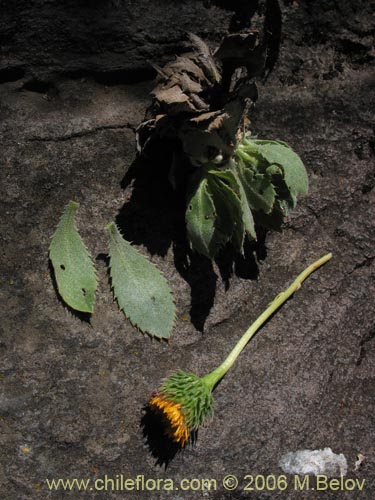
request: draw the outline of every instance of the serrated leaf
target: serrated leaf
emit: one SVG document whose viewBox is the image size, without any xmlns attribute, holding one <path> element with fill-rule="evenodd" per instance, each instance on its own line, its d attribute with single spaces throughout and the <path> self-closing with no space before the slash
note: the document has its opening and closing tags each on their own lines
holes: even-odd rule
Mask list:
<svg viewBox="0 0 375 500">
<path fill-rule="evenodd" d="M 242 218 L 244 226 L 245 232 L 249 238 L 257 240 L 257 237 L 255 229 L 255 224 L 252 212 L 246 196 L 245 190 L 240 178 L 238 178 L 238 182 L 240 191 L 240 198 L 242 210 Z"/>
<path fill-rule="evenodd" d="M 274 176 L 278 176 L 282 177 L 283 176 L 283 172 L 281 168 L 277 165 L 270 165 L 270 166 L 266 168 L 266 175 L 270 178 L 272 178 Z"/>
<path fill-rule="evenodd" d="M 258 220 L 260 224 L 266 228 L 273 230 L 280 231 L 286 214 L 285 208 L 282 204 L 282 200 L 276 199 L 273 210 L 270 214 L 266 214 L 263 212 L 258 212 Z"/>
<path fill-rule="evenodd" d="M 208 182 L 206 178 L 202 178 L 199 182 L 188 203 L 186 214 L 186 227 L 188 237 L 194 249 L 198 252 L 212 259 L 213 253 L 212 242 L 213 242 L 215 230 L 215 222 L 216 214 L 212 196 L 208 189 Z"/>
<path fill-rule="evenodd" d="M 215 210 L 214 232 L 210 244 L 210 257 L 213 258 L 216 252 L 231 239 L 233 232 L 233 215 L 225 200 L 225 195 L 220 194 L 220 188 L 213 179 L 208 178 L 208 191 L 212 198 Z"/>
<path fill-rule="evenodd" d="M 275 140 L 259 139 L 253 138 L 255 139 L 247 139 L 247 140 L 250 145 L 252 140 L 254 142 L 256 141 L 258 145 L 265 144 L 274 143 L 283 145 L 288 148 L 291 149 L 289 145 L 285 142 L 280 140 Z"/>
<path fill-rule="evenodd" d="M 208 171 L 209 174 L 218 178 L 222 179 L 227 182 L 233 191 L 239 196 L 239 186 L 236 177 L 232 171 L 233 170 L 227 169 L 212 169 Z"/>
<path fill-rule="evenodd" d="M 170 288 L 166 280 L 159 270 L 144 256 L 123 238 L 117 227 L 114 223 L 110 223 L 107 227 L 110 237 L 109 253 L 110 259 L 110 273 L 114 294 L 121 309 L 133 325 L 139 328 L 142 332 L 146 332 L 158 338 L 169 338 L 171 330 L 174 324 L 176 311 Z"/>
<path fill-rule="evenodd" d="M 307 194 L 308 190 L 308 179 L 306 170 L 300 157 L 289 147 L 286 144 L 279 141 L 252 140 L 248 142 L 269 165 L 274 164 L 279 165 L 283 170 L 285 182 L 291 192 L 295 194 Z"/>
<path fill-rule="evenodd" d="M 49 250 L 49 256 L 53 266 L 57 285 L 59 293 L 66 304 L 78 311 L 92 313 L 95 300 L 95 293 L 97 286 L 97 282 L 94 265 L 92 259 L 79 234 L 75 226 L 74 217 L 76 211 L 79 205 L 71 200 L 66 207 L 52 238 Z"/>
<path fill-rule="evenodd" d="M 245 192 L 244 188 L 238 174 L 235 164 L 231 163 L 231 169 L 212 170 L 210 173 L 228 182 L 231 188 L 238 197 L 240 204 L 240 211 L 237 206 L 236 211 L 238 220 L 242 221 L 243 228 L 246 234 L 252 238 L 256 239 L 255 225 L 252 213 Z M 243 246 L 243 238 L 242 240 L 242 248 Z"/>
<path fill-rule="evenodd" d="M 262 211 L 267 214 L 272 212 L 276 196 L 276 192 L 274 187 L 268 178 L 262 174 L 256 174 L 240 164 L 238 168 L 238 175 L 243 186 L 246 197 L 251 208 L 257 211 Z"/>
<path fill-rule="evenodd" d="M 188 33 L 189 38 L 197 50 L 199 59 L 203 62 L 202 67 L 206 74 L 209 79 L 214 79 L 214 81 L 219 82 L 220 80 L 220 74 L 217 68 L 213 57 L 211 52 L 209 48 L 206 44 L 201 38 L 196 35 L 192 33 Z"/>
<path fill-rule="evenodd" d="M 296 206 L 297 193 L 306 193 L 308 186 L 307 175 L 301 160 L 286 144 L 278 141 L 252 140 L 245 137 L 237 147 L 234 155 L 225 166 L 208 169 L 202 168 L 202 175 L 189 202 L 186 217 L 188 237 L 193 247 L 200 253 L 212 259 L 222 246 L 231 241 L 237 249 L 242 252 L 245 233 L 251 238 L 256 239 L 255 225 L 252 210 L 263 215 L 264 224 L 268 227 L 273 226 L 280 228 L 284 216 Z M 200 141 L 192 134 L 189 138 L 195 147 L 201 147 L 205 141 Z"/>
<path fill-rule="evenodd" d="M 213 200 L 217 216 L 216 217 L 215 227 L 218 233 L 225 236 L 219 242 L 221 246 L 231 239 L 239 251 L 242 251 L 244 238 L 244 227 L 242 217 L 242 212 L 241 201 L 233 189 L 224 182 L 217 176 L 211 174 L 209 178 L 209 185 L 213 195 Z"/>
</svg>

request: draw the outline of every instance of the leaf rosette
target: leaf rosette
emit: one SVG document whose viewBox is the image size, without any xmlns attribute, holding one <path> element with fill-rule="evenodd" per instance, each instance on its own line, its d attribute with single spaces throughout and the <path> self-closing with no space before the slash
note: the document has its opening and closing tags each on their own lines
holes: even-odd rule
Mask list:
<svg viewBox="0 0 375 500">
<path fill-rule="evenodd" d="M 306 170 L 298 155 L 287 144 L 276 141 L 263 141 L 245 137 L 239 144 L 233 157 L 224 168 L 202 168 L 198 178 L 193 179 L 186 211 L 187 234 L 192 246 L 200 253 L 210 258 L 214 257 L 223 246 L 230 242 L 239 252 L 243 253 L 245 238 L 257 240 L 254 215 L 261 221 L 262 225 L 274 229 L 280 229 L 285 216 L 295 207 L 298 194 L 307 194 L 308 184 Z"/>
<path fill-rule="evenodd" d="M 178 57 L 163 68 L 155 67 L 158 74 L 158 83 L 152 93 L 153 102 L 146 114 L 145 121 L 137 128 L 137 146 L 140 154 L 152 157 L 154 149 L 160 142 L 172 152 L 168 178 L 174 187 L 186 186 L 187 197 L 186 218 L 187 236 L 193 250 L 213 259 L 224 245 L 230 243 L 243 254 L 245 238 L 256 240 L 255 216 L 258 223 L 268 228 L 280 229 L 286 215 L 295 208 L 298 195 L 307 194 L 308 182 L 305 168 L 300 158 L 288 145 L 280 141 L 254 139 L 243 132 L 248 124 L 247 116 L 252 103 L 256 101 L 257 89 L 253 79 L 263 71 L 267 57 L 267 39 L 259 33 L 255 32 L 232 34 L 224 38 L 214 53 L 197 35 L 189 34 L 190 51 Z"/>
</svg>

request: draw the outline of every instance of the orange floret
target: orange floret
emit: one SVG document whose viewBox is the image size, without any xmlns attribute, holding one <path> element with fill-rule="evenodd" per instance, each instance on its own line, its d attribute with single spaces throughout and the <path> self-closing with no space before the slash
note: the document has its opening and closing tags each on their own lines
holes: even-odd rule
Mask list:
<svg viewBox="0 0 375 500">
<path fill-rule="evenodd" d="M 162 413 L 168 423 L 166 431 L 167 435 L 174 441 L 184 447 L 189 438 L 189 430 L 182 412 L 182 405 L 169 400 L 161 395 L 157 393 L 151 399 L 149 403 L 150 410 Z"/>
</svg>

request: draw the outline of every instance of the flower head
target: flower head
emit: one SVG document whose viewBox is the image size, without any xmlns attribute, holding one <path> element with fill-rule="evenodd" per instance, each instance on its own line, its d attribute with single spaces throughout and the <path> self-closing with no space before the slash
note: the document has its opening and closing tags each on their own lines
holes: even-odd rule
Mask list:
<svg viewBox="0 0 375 500">
<path fill-rule="evenodd" d="M 208 418 L 212 416 L 214 403 L 212 392 L 215 387 L 233 365 L 247 344 L 263 324 L 300 288 L 303 282 L 317 269 L 331 259 L 333 254 L 329 253 L 316 261 L 299 274 L 292 284 L 272 301 L 267 308 L 244 333 L 227 357 L 217 368 L 201 378 L 191 372 L 177 371 L 164 381 L 160 389 L 152 397 L 149 403 L 149 408 L 153 411 L 161 414 L 166 424 L 166 434 L 176 443 L 183 447 L 188 442 L 190 432 L 196 430 Z"/>
<path fill-rule="evenodd" d="M 159 390 L 153 394 L 149 404 L 151 410 L 162 415 L 166 426 L 166 434 L 183 448 L 188 441 L 191 431 L 195 431 L 206 419 L 212 416 L 214 400 L 212 394 L 212 389 L 203 379 L 192 373 L 182 371 L 178 371 L 165 380 Z"/>
</svg>

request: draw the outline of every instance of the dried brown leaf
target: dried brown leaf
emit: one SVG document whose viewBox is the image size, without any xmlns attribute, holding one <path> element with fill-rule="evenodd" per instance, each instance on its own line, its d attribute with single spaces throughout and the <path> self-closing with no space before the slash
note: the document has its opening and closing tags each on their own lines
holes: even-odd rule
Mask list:
<svg viewBox="0 0 375 500">
<path fill-rule="evenodd" d="M 191 79 L 188 74 L 185 73 L 180 76 L 180 83 L 181 87 L 184 92 L 193 93 L 197 94 L 203 91 L 201 84 Z"/>
</svg>

